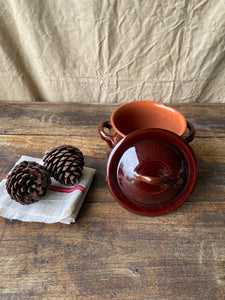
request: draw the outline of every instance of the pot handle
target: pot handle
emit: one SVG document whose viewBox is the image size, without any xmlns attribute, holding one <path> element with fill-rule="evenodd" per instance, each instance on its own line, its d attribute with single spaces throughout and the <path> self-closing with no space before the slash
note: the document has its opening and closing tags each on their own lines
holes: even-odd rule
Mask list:
<svg viewBox="0 0 225 300">
<path fill-rule="evenodd" d="M 191 122 L 189 121 L 187 121 L 187 128 L 188 128 L 190 132 L 188 136 L 186 138 L 185 136 L 185 140 L 188 144 L 189 143 L 194 139 L 195 135 L 195 129 Z"/>
<path fill-rule="evenodd" d="M 171 180 L 172 178 L 169 174 L 163 177 L 157 177 L 146 175 L 136 172 L 135 171 L 134 178 L 135 180 L 140 183 L 145 183 L 153 185 L 164 185 L 168 184 Z"/>
<path fill-rule="evenodd" d="M 104 121 L 99 124 L 98 129 L 99 134 L 101 138 L 107 142 L 110 148 L 113 148 L 114 146 L 113 136 L 108 134 L 103 130 L 106 128 L 108 128 L 111 132 L 112 127 L 111 123 L 108 119 L 108 121 Z"/>
</svg>

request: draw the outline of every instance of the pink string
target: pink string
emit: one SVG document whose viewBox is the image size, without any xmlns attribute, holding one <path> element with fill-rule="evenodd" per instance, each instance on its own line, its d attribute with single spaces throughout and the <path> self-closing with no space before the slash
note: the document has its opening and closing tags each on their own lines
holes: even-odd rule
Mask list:
<svg viewBox="0 0 225 300">
<path fill-rule="evenodd" d="M 55 191 L 58 192 L 66 193 L 70 193 L 76 190 L 80 190 L 83 194 L 85 192 L 85 188 L 84 187 L 80 185 L 73 187 L 70 188 L 57 186 L 51 185 L 50 184 L 49 190 Z"/>
</svg>

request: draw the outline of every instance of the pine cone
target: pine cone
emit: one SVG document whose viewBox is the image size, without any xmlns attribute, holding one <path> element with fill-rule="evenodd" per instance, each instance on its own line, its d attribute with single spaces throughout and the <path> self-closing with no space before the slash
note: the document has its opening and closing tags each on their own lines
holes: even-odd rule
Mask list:
<svg viewBox="0 0 225 300">
<path fill-rule="evenodd" d="M 36 202 L 40 200 L 42 196 L 44 196 L 51 182 L 50 176 L 49 175 L 44 168 L 44 167 L 35 162 L 29 161 L 24 161 L 19 164 L 15 166 L 11 173 L 10 173 L 6 183 L 6 187 L 7 191 L 13 200 L 17 201 L 21 204 L 28 204 Z"/>
<path fill-rule="evenodd" d="M 49 172 L 50 176 L 54 177 L 56 180 L 65 185 L 75 185 L 79 180 L 81 176 L 83 170 L 84 162 L 84 158 L 82 152 L 77 148 L 73 146 L 69 145 L 61 145 L 63 146 L 54 147 L 47 150 L 43 158 L 44 164 L 45 169 Z"/>
</svg>

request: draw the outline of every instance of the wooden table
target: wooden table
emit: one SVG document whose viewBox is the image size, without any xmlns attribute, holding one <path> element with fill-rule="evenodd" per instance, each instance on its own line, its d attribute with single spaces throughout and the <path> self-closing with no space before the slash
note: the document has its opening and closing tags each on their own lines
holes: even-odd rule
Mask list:
<svg viewBox="0 0 225 300">
<path fill-rule="evenodd" d="M 191 146 L 195 152 L 199 168 L 198 182 L 192 195 L 180 208 L 166 215 L 155 217 L 146 217 L 134 214 L 126 210 L 114 201 L 108 191 L 104 176 L 106 160 L 106 143 L 98 136 L 97 127 L 100 122 L 109 118 L 116 105 L 98 105 L 60 103 L 16 103 L 0 102 L 0 174 L 2 180 L 22 154 L 41 158 L 47 148 L 57 145 L 70 144 L 77 146 L 84 153 L 86 165 L 97 170 L 94 180 L 75 224 L 70 225 L 60 224 L 28 223 L 0 218 L 0 299 L 173 299 L 225 299 L 225 104 L 183 104 L 171 105 L 176 108 L 196 126 L 196 137 Z"/>
</svg>

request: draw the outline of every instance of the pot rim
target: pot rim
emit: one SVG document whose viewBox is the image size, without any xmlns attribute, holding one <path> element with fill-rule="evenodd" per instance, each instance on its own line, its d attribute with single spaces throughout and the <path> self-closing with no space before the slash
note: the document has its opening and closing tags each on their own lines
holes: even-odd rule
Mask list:
<svg viewBox="0 0 225 300">
<path fill-rule="evenodd" d="M 116 132 L 116 133 L 122 137 L 123 137 L 127 136 L 123 133 L 116 127 L 114 119 L 116 115 L 125 108 L 131 108 L 135 106 L 139 103 L 149 108 L 150 106 L 153 110 L 157 111 L 162 110 L 168 115 L 169 114 L 174 114 L 175 117 L 180 120 L 181 126 L 180 130 L 177 134 L 181 137 L 183 135 L 187 127 L 187 123 L 185 118 L 178 110 L 163 103 L 147 100 L 136 100 L 138 101 L 133 101 L 122 104 L 115 109 L 111 115 L 110 121 L 113 128 Z"/>
</svg>

